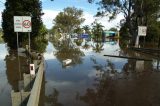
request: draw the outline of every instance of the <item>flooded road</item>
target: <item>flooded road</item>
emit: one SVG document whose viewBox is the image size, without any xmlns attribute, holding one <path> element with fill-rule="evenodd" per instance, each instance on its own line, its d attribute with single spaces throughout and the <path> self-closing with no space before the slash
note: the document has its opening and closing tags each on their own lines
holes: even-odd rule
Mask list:
<svg viewBox="0 0 160 106">
<path fill-rule="evenodd" d="M 74 46 L 71 44 L 67 45 L 67 43 L 58 44 L 55 42 L 49 41 L 48 45 L 44 54 L 45 60 L 45 68 L 46 68 L 43 82 L 42 87 L 41 95 L 40 106 L 160 106 L 160 69 L 158 60 L 148 55 L 142 54 L 138 52 L 128 51 L 130 50 L 121 47 L 125 45 L 121 45 L 118 41 L 111 41 L 103 43 L 87 42 L 86 41 L 82 42 L 81 46 Z M 15 53 L 8 50 L 5 44 L 0 44 L 0 63 L 1 67 L 0 72 L 0 102 L 5 106 L 11 106 L 11 90 L 18 91 L 18 84 L 21 79 L 22 74 L 27 72 L 28 68 L 26 63 L 27 59 L 21 55 L 20 58 L 21 68 L 20 66 L 21 73 L 19 73 L 18 68 L 17 57 Z M 147 61 L 132 59 L 112 57 L 108 57 L 103 55 L 111 55 L 131 57 L 142 58 L 147 59 L 153 61 Z M 72 59 L 72 63 L 66 66 L 62 64 L 65 59 Z"/>
<path fill-rule="evenodd" d="M 5 57 L 8 53 L 7 49 L 5 45 L 6 44 L 0 44 L 0 68 L 1 66 L 0 71 L 0 103 L 6 105 L 6 106 L 10 106 L 11 104 L 11 100 L 10 96 L 11 86 L 8 82 L 8 78 L 6 74 L 6 66 Z"/>
<path fill-rule="evenodd" d="M 52 105 L 59 106 L 120 106 L 149 106 L 151 105 L 156 106 L 160 105 L 159 98 L 160 100 L 160 92 L 159 94 L 160 86 L 160 73 L 157 67 L 157 60 L 143 54 L 135 53 L 131 51 L 122 50 L 117 42 L 105 42 L 101 48 L 102 43 L 97 46 L 97 44 L 92 42 L 87 42 L 88 46 L 87 47 L 85 42 L 82 46 L 79 46 L 77 51 L 71 49 L 76 49 L 71 47 L 69 50 L 65 48 L 66 52 L 62 49 L 56 49 L 55 45 L 50 42 L 44 55 L 46 61 L 46 65 L 45 80 L 46 80 L 45 87 L 45 94 L 46 100 L 45 105 L 48 106 Z M 134 59 L 124 59 L 120 58 L 108 57 L 103 56 L 104 54 L 109 55 L 136 57 L 154 60 L 152 61 L 138 61 Z M 73 61 L 72 65 L 66 66 L 62 66 L 62 60 L 66 59 L 70 57 Z M 73 56 L 69 56 L 72 51 L 76 51 Z"/>
<path fill-rule="evenodd" d="M 19 56 L 19 61 L 18 63 L 17 53 L 14 51 L 10 51 L 6 45 L 6 44 L 1 43 L 3 44 L 0 44 L 0 68 L 1 66 L 0 71 L 0 103 L 4 105 L 2 106 L 10 106 L 12 105 L 11 100 L 11 92 L 12 90 L 16 92 L 19 91 L 19 81 L 23 80 L 22 79 L 23 72 L 24 73 L 28 73 L 28 67 L 26 61 L 27 63 L 27 59 L 25 55 L 21 56 Z M 19 62 L 20 64 L 20 69 L 18 66 Z"/>
</svg>

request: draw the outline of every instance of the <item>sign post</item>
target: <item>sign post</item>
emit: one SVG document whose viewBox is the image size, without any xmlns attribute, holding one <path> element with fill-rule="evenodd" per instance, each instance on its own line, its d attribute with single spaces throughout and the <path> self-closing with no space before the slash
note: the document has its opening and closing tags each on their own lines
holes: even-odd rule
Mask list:
<svg viewBox="0 0 160 106">
<path fill-rule="evenodd" d="M 139 38 L 140 36 L 144 36 L 144 41 L 145 43 L 145 38 L 147 31 L 147 27 L 145 26 L 138 26 L 138 35 L 136 39 L 136 42 L 135 47 L 138 47 L 139 45 Z"/>
<path fill-rule="evenodd" d="M 17 54 L 18 52 L 19 44 L 18 43 L 18 32 L 28 32 L 28 37 L 29 35 L 28 39 L 29 37 L 29 47 L 28 48 L 30 53 L 30 33 L 32 30 L 31 26 L 32 27 L 31 21 L 31 17 L 29 16 L 14 16 L 14 32 L 16 32 L 17 34 Z M 20 63 L 19 65 L 19 71 L 20 69 Z M 19 55 L 18 57 L 18 62 L 19 60 Z"/>
</svg>

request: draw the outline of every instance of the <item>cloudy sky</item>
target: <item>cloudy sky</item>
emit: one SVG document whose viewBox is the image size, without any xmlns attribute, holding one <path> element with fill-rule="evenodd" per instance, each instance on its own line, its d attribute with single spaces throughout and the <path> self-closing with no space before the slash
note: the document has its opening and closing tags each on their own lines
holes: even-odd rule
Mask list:
<svg viewBox="0 0 160 106">
<path fill-rule="evenodd" d="M 90 4 L 86 1 L 88 0 L 56 0 L 52 1 L 48 0 L 42 0 L 42 8 L 44 13 L 45 13 L 42 18 L 44 23 L 48 29 L 52 28 L 53 24 L 52 25 L 53 21 L 53 20 L 60 11 L 63 11 L 64 8 L 69 7 L 73 7 L 73 6 L 79 9 L 82 9 L 84 12 L 84 16 L 82 16 L 86 19 L 84 23 L 82 24 L 85 25 L 89 25 L 96 19 L 93 16 L 95 15 L 97 11 L 98 5 L 94 4 Z M 98 22 L 101 22 L 103 26 L 104 25 L 106 29 L 108 29 L 112 27 L 114 27 L 118 25 L 119 25 L 119 20 L 123 18 L 123 15 L 118 15 L 116 20 L 109 22 L 108 23 L 108 19 L 107 17 L 100 19 L 98 19 Z M 3 6 L 5 5 L 0 2 L 0 12 L 2 12 L 5 7 Z M 5 0 L 0 0 L 1 1 L 4 3 L 5 3 Z M 0 22 L 1 20 L 1 13 L 0 15 Z"/>
</svg>

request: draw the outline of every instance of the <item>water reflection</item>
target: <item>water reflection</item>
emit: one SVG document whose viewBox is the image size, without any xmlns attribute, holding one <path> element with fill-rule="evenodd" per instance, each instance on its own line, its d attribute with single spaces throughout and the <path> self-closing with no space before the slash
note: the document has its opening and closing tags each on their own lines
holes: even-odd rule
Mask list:
<svg viewBox="0 0 160 106">
<path fill-rule="evenodd" d="M 160 95 L 158 91 L 160 88 L 160 84 L 158 81 L 160 78 L 158 77 L 160 73 L 154 70 L 153 61 L 141 61 L 133 59 L 126 59 L 110 57 L 103 57 L 104 54 L 121 56 L 149 58 L 148 56 L 131 51 L 127 50 L 126 48 L 122 48 L 117 41 L 112 41 L 101 43 L 99 47 L 104 48 L 99 52 L 95 52 L 93 48 L 96 47 L 97 42 L 89 41 L 85 41 L 81 43 L 81 46 L 76 45 L 72 44 L 75 42 L 65 41 L 60 43 L 55 41 L 49 44 L 46 50 L 47 52 L 43 55 L 45 55 L 47 67 L 46 72 L 46 76 L 45 95 L 48 99 L 46 102 L 47 105 L 54 104 L 68 106 L 113 106 L 117 105 L 120 106 L 147 106 L 148 104 L 155 105 L 160 104 L 158 100 L 160 99 Z M 68 58 L 80 58 L 74 61 L 82 60 L 80 64 L 78 61 L 74 67 L 66 68 L 61 67 L 63 60 Z M 85 55 L 79 55 L 76 57 L 75 55 L 80 53 L 81 52 Z"/>
<path fill-rule="evenodd" d="M 128 60 L 128 61 L 123 67 L 122 72 L 118 72 L 115 68 L 115 64 L 108 60 L 106 68 L 104 71 L 103 66 L 101 66 L 95 67 L 97 71 L 97 77 L 94 83 L 92 84 L 95 86 L 91 88 L 87 88 L 86 91 L 85 95 L 81 96 L 81 100 L 88 104 L 90 106 L 117 106 L 115 105 L 122 106 L 145 106 L 152 105 L 157 106 L 160 104 L 159 100 L 160 96 L 158 92 L 160 88 L 160 83 L 156 81 L 160 79 L 158 76 L 160 75 L 159 71 L 158 73 L 153 71 L 152 66 L 152 62 L 144 61 Z"/>
<path fill-rule="evenodd" d="M 0 68 L 1 66 L 0 71 L 0 103 L 4 105 L 5 106 L 10 106 L 11 104 L 11 100 L 10 95 L 11 87 L 9 83 L 8 82 L 6 72 L 6 66 L 5 57 L 8 53 L 7 49 L 5 44 L 0 44 Z"/>
<path fill-rule="evenodd" d="M 80 52 L 80 49 L 75 46 L 69 39 L 65 39 L 67 40 L 64 40 L 60 42 L 55 42 L 55 40 L 53 41 L 52 42 L 55 48 L 56 48 L 56 52 L 54 54 L 58 60 L 62 63 L 63 60 L 70 59 L 72 60 L 72 66 L 78 64 L 82 64 L 82 58 L 80 57 L 84 56 L 84 54 L 81 50 Z"/>
<path fill-rule="evenodd" d="M 8 56 L 7 54 L 5 58 L 6 64 L 6 70 L 7 68 L 6 73 L 8 81 L 12 87 L 13 90 L 15 91 L 19 91 L 19 81 L 23 80 L 22 79 L 23 73 L 29 73 L 28 65 L 27 62 L 27 58 L 25 57 L 19 56 L 19 63 L 18 60 L 17 53 L 14 51 L 9 51 L 9 52 Z M 19 71 L 19 67 L 18 65 L 20 62 L 20 69 Z"/>
<path fill-rule="evenodd" d="M 103 45 L 102 43 L 98 43 L 98 42 L 93 46 L 92 44 L 93 50 L 94 51 L 97 53 L 99 53 L 104 50 Z"/>
<path fill-rule="evenodd" d="M 54 92 L 46 97 L 46 102 L 50 104 L 52 106 L 64 106 L 62 104 L 58 102 L 59 91 L 58 90 L 54 88 L 53 91 Z"/>
<path fill-rule="evenodd" d="M 57 53 L 59 49 L 60 51 L 64 49 L 65 51 L 65 48 L 62 48 L 67 46 L 62 44 L 64 43 L 60 44 L 64 46 L 61 47 L 57 42 L 57 44 L 54 42 L 52 47 L 49 42 L 49 46 L 47 47 L 45 55 L 47 67 L 46 78 L 46 96 L 51 95 L 53 95 L 53 88 L 54 88 L 59 91 L 59 103 L 64 104 L 62 105 L 77 106 L 85 106 L 85 103 L 81 101 L 80 100 L 80 95 L 84 94 L 87 87 L 92 87 L 92 83 L 93 83 L 97 74 L 95 68 L 98 64 L 99 66 L 97 67 L 101 68 L 101 66 L 105 66 L 102 68 L 105 69 L 106 62 L 106 58 L 101 54 L 97 55 L 97 53 L 93 52 L 91 45 L 93 45 L 93 42 L 83 42 L 82 45 L 79 50 L 83 52 L 85 54 L 82 59 L 83 63 L 67 69 L 61 67 L 61 61 L 59 64 L 59 60 L 56 55 L 53 55 L 51 51 L 54 51 L 54 53 Z M 89 47 L 87 50 L 84 46 L 86 43 L 88 47 L 89 45 Z M 107 45 L 108 45 L 108 43 L 104 44 Z M 95 63 L 91 62 L 94 61 L 95 61 Z M 53 103 L 48 103 L 48 102 L 46 103 L 51 104 Z M 66 50 L 70 50 L 72 49 L 68 49 Z M 72 48 L 72 47 L 73 46 L 69 47 Z"/>
</svg>

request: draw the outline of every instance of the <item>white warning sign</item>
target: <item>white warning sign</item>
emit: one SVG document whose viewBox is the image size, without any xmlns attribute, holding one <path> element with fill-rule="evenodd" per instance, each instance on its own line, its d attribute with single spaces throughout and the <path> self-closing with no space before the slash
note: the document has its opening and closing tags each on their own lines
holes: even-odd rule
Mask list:
<svg viewBox="0 0 160 106">
<path fill-rule="evenodd" d="M 147 27 L 145 26 L 138 26 L 138 36 L 146 36 L 147 31 Z"/>
<path fill-rule="evenodd" d="M 14 32 L 31 32 L 32 25 L 31 22 L 31 17 L 29 16 L 14 16 Z"/>
</svg>

